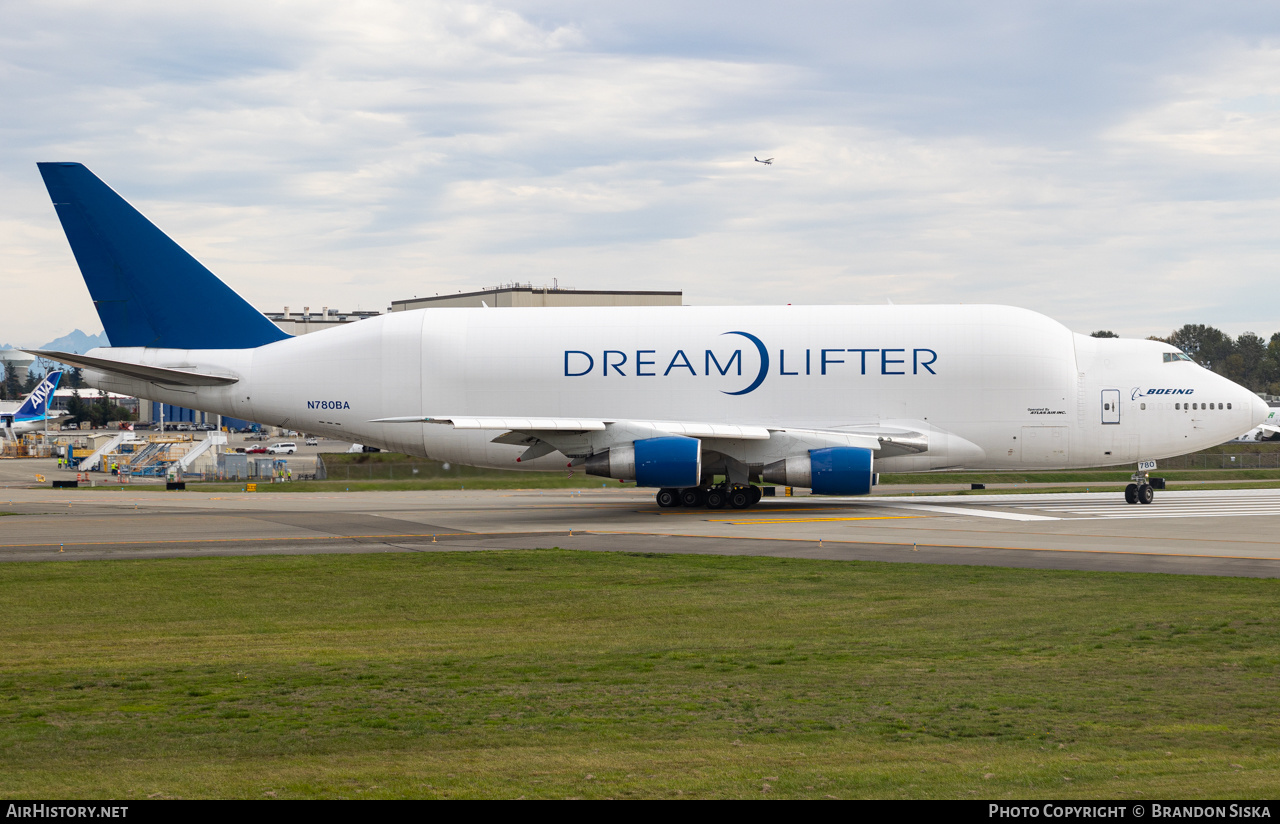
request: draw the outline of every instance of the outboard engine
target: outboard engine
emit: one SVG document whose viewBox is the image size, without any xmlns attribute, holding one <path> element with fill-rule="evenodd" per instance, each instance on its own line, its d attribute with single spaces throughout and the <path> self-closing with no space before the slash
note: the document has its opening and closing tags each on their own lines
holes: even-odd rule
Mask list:
<svg viewBox="0 0 1280 824">
<path fill-rule="evenodd" d="M 640 487 L 681 488 L 698 486 L 701 475 L 701 443 L 698 439 L 684 436 L 665 436 L 635 441 L 629 444 L 612 447 L 587 458 L 583 467 L 587 474 L 624 480 L 635 480 Z"/>
<path fill-rule="evenodd" d="M 812 450 L 807 455 L 791 457 L 766 465 L 762 474 L 764 481 L 789 486 L 810 488 L 815 495 L 863 495 L 870 494 L 875 478 L 872 468 L 872 450 L 854 447 L 832 447 Z"/>
</svg>

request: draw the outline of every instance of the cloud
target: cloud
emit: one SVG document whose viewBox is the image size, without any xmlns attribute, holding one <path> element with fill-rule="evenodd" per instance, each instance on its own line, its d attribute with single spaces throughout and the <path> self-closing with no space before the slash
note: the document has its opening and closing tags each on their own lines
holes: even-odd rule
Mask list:
<svg viewBox="0 0 1280 824">
<path fill-rule="evenodd" d="M 11 4 L 0 9 L 0 90 L 8 116 L 0 128 L 7 150 L 0 162 L 0 244 L 7 295 L 29 310 L 7 318 L 4 338 L 39 342 L 74 327 L 99 328 L 33 164 L 38 160 L 81 160 L 259 307 L 384 307 L 393 299 L 518 281 L 604 288 L 682 289 L 694 303 L 1001 302 L 1041 310 L 1082 331 L 1103 327 L 1141 336 L 1193 321 L 1270 334 L 1280 323 L 1255 297 L 1277 261 L 1274 142 L 1280 115 L 1274 13 L 1262 6 L 1213 11 L 1195 5 L 1050 7 L 1021 4 L 760 4 L 414 3 L 280 4 Z M 778 156 L 772 168 L 753 163 L 755 154 Z"/>
</svg>

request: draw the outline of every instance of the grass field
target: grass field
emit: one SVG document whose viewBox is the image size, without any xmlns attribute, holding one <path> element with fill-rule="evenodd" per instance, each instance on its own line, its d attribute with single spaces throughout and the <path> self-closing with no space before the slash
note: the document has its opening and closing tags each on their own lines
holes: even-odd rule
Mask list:
<svg viewBox="0 0 1280 824">
<path fill-rule="evenodd" d="M 257 484 L 258 491 L 282 492 L 422 490 L 499 489 L 599 489 L 606 486 L 621 487 L 620 483 L 577 473 L 571 478 L 543 473 L 525 473 L 521 478 L 473 476 L 461 482 L 444 479 L 404 480 L 356 480 L 296 481 L 278 484 Z M 197 484 L 200 490 L 221 491 L 244 490 L 246 483 L 207 482 Z"/>
<path fill-rule="evenodd" d="M 883 496 L 926 495 L 953 495 L 972 496 L 1020 494 L 1051 494 L 1093 492 L 1123 493 L 1126 483 L 1109 483 L 1104 482 L 1087 485 L 1021 487 L 977 490 L 931 491 L 917 493 L 907 492 L 905 487 L 889 486 L 877 487 L 873 494 Z M 1263 480 L 1251 481 L 1243 480 L 1235 482 L 1225 482 L 1203 483 L 1176 481 L 1170 482 L 1169 491 L 1216 491 L 1242 489 L 1273 489 L 1280 488 L 1280 480 Z"/>
<path fill-rule="evenodd" d="M 527 473 L 517 478 L 474 476 L 460 482 L 443 479 L 348 481 L 297 481 L 275 484 L 257 483 L 257 493 L 296 493 L 352 491 L 472 490 L 515 489 L 592 489 L 625 487 L 618 482 L 577 474 L 572 478 L 544 473 Z M 912 486 L 982 483 L 993 484 L 1094 484 L 1088 491 L 1101 492 L 1122 492 L 1130 476 L 1115 477 L 1115 473 L 1064 473 L 1021 475 L 990 473 L 965 473 L 962 478 L 947 474 L 898 476 L 881 476 L 881 483 L 872 493 L 878 495 L 910 495 Z M 1267 489 L 1280 487 L 1280 470 L 1188 471 L 1165 473 L 1171 490 Z M 931 493 L 927 494 L 985 494 L 1082 492 L 1086 489 L 1077 485 L 1056 487 L 1013 488 Z M 189 489 L 210 492 L 234 492 L 246 489 L 246 482 L 191 482 Z M 132 483 L 127 488 L 138 491 L 163 491 L 165 485 Z M 82 489 L 120 490 L 103 477 L 94 479 L 101 485 Z M 636 488 L 632 482 L 624 488 Z"/>
<path fill-rule="evenodd" d="M 1280 790 L 1278 581 L 750 558 L 630 555 L 545 551 L 0 564 L 0 792 L 9 797 L 390 797 L 409 796 L 610 797 L 1274 797 Z"/>
<path fill-rule="evenodd" d="M 258 484 L 256 493 L 294 493 L 350 491 L 361 492 L 377 491 L 458 490 L 459 486 L 435 482 L 326 482 L 296 481 L 282 484 Z M 910 490 L 910 485 L 883 485 L 875 488 L 873 494 L 881 496 L 934 495 L 985 495 L 1102 492 L 1123 493 L 1125 483 L 1096 482 L 1093 486 L 1046 486 L 940 492 L 931 491 L 916 493 Z M 1245 489 L 1280 489 L 1280 480 L 1242 481 L 1233 482 L 1198 483 L 1190 482 L 1172 482 L 1169 491 L 1191 491 Z M 591 483 L 557 486 L 497 482 L 489 484 L 482 481 L 465 487 L 472 490 L 565 488 L 570 489 L 598 489 L 600 485 Z M 205 492 L 240 492 L 246 489 L 244 483 L 201 483 L 189 485 L 189 490 Z M 126 488 L 135 491 L 165 491 L 165 486 L 133 484 Z M 86 489 L 102 491 L 120 491 L 120 486 L 105 485 Z M 616 483 L 607 486 L 616 487 Z"/>
</svg>

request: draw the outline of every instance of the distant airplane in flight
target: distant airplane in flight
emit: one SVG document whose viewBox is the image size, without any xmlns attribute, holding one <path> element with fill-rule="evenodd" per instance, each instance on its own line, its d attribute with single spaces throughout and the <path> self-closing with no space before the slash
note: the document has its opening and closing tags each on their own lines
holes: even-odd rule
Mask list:
<svg viewBox="0 0 1280 824">
<path fill-rule="evenodd" d="M 775 158 L 771 158 L 764 160 L 760 160 L 757 156 L 752 158 L 757 162 L 762 163 L 767 165 L 771 165 L 774 159 Z"/>
</svg>

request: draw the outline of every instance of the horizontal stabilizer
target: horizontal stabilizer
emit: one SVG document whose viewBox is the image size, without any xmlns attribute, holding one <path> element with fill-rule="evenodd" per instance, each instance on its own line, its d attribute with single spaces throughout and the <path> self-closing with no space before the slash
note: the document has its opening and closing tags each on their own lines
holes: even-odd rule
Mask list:
<svg viewBox="0 0 1280 824">
<path fill-rule="evenodd" d="M 178 369 L 145 365 L 77 354 L 42 350 L 22 350 L 34 355 L 54 361 L 93 370 L 159 384 L 186 386 L 211 386 L 232 384 L 238 381 L 239 377 L 208 374 Z"/>
</svg>

